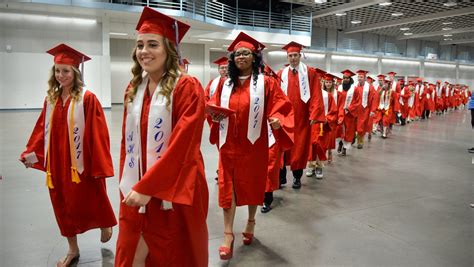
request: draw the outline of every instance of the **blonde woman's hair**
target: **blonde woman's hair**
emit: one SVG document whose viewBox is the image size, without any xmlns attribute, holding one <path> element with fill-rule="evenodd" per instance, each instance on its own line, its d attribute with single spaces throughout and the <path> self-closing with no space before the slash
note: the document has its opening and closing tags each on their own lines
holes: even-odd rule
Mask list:
<svg viewBox="0 0 474 267">
<path fill-rule="evenodd" d="M 52 104 L 56 102 L 56 100 L 60 97 L 62 93 L 62 89 L 59 83 L 55 77 L 55 64 L 53 66 L 50 73 L 50 77 L 48 81 L 49 88 L 47 91 L 47 99 L 48 103 Z M 73 71 L 74 75 L 73 81 L 74 79 L 73 85 L 70 92 L 70 95 L 74 101 L 78 101 L 80 99 L 82 91 L 84 84 L 81 78 L 81 74 L 78 68 L 71 66 Z"/>
<path fill-rule="evenodd" d="M 174 89 L 175 83 L 179 76 L 180 75 L 178 62 L 179 58 L 175 47 L 168 39 L 163 37 L 163 42 L 167 55 L 165 63 L 165 71 L 164 75 L 160 81 L 161 89 L 158 93 L 164 96 L 167 100 L 167 108 L 169 108 L 171 101 L 171 95 Z M 135 46 L 132 53 L 132 57 L 134 64 L 131 70 L 133 75 L 133 77 L 130 83 L 131 87 L 127 91 L 125 104 L 126 103 L 132 102 L 137 92 L 139 86 L 143 81 L 143 70 L 138 61 L 136 55 L 136 51 L 137 47 Z"/>
</svg>

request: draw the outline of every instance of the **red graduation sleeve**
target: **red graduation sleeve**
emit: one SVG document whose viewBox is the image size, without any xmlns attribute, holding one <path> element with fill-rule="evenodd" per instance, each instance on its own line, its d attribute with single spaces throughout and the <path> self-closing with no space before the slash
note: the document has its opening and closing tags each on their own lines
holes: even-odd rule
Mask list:
<svg viewBox="0 0 474 267">
<path fill-rule="evenodd" d="M 102 106 L 96 97 L 92 92 L 86 91 L 84 97 L 85 126 L 84 133 L 84 153 L 85 169 L 91 177 L 105 178 L 114 176 L 114 172 L 113 168 L 112 159 L 110 152 L 110 139 L 107 124 Z"/>
<path fill-rule="evenodd" d="M 321 123 L 326 121 L 324 110 L 324 105 L 322 93 L 321 82 L 321 75 L 317 73 L 314 68 L 308 67 L 308 74 L 310 81 L 311 88 L 310 111 L 310 119 Z"/>
<path fill-rule="evenodd" d="M 43 108 L 33 130 L 25 149 L 20 156 L 21 160 L 26 156 L 24 155 L 33 152 L 35 152 L 37 159 L 38 157 L 38 162 L 33 165 L 33 168 L 37 169 L 41 171 L 46 171 L 44 166 L 45 160 L 44 141 L 45 143 L 44 136 L 44 125 L 46 113 L 46 109 L 47 103 L 45 99 L 44 103 Z"/>
<path fill-rule="evenodd" d="M 173 92 L 172 114 L 173 120 L 173 127 L 169 141 L 168 147 L 162 157 L 144 174 L 142 178 L 133 188 L 134 191 L 160 199 L 176 203 L 187 205 L 192 205 L 193 201 L 196 181 L 201 167 L 203 171 L 202 158 L 200 150 L 202 133 L 205 115 L 204 110 L 205 104 L 204 93 L 201 85 L 197 80 L 189 76 L 182 76 Z"/>
<path fill-rule="evenodd" d="M 294 138 L 293 132 L 294 128 L 294 117 L 292 105 L 287 96 L 285 95 L 280 86 L 275 79 L 265 76 L 265 88 L 268 88 L 266 99 L 266 109 L 268 118 L 275 118 L 279 119 L 281 127 L 276 130 L 272 128 L 272 132 L 282 151 L 287 150 L 293 146 Z"/>
</svg>

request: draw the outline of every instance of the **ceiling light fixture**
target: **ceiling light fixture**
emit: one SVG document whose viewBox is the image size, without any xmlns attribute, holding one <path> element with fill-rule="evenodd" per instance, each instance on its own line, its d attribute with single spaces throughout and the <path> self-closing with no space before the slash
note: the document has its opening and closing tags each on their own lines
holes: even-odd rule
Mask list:
<svg viewBox="0 0 474 267">
<path fill-rule="evenodd" d="M 210 42 L 214 42 L 214 40 L 210 39 L 198 39 L 199 41 Z"/>
<path fill-rule="evenodd" d="M 442 28 L 443 31 L 448 31 L 453 29 L 449 27 L 448 27 Z"/>
<path fill-rule="evenodd" d="M 400 12 L 398 12 L 390 14 L 395 17 L 403 16 L 404 14 Z"/>
<path fill-rule="evenodd" d="M 346 13 L 337 13 L 334 15 L 341 17 L 339 16 L 344 16 L 348 14 Z"/>
<path fill-rule="evenodd" d="M 313 1 L 317 4 L 322 4 L 327 2 L 327 0 L 315 0 Z"/>
<path fill-rule="evenodd" d="M 450 34 L 446 34 L 442 36 L 446 37 L 452 37 L 454 35 Z"/>
<path fill-rule="evenodd" d="M 122 36 L 127 36 L 128 34 L 127 33 L 113 32 L 108 33 L 111 35 Z"/>
<path fill-rule="evenodd" d="M 456 1 L 452 0 L 447 1 L 445 4 L 444 2 L 444 6 L 448 7 L 452 7 L 457 5 Z"/>
<path fill-rule="evenodd" d="M 445 25 L 449 25 L 454 23 L 452 22 L 444 22 L 441 24 Z"/>
<path fill-rule="evenodd" d="M 385 2 L 379 3 L 380 6 L 388 6 L 392 4 L 391 2 L 387 1 Z"/>
<path fill-rule="evenodd" d="M 451 41 L 453 39 L 451 38 L 444 38 L 444 41 Z"/>
<path fill-rule="evenodd" d="M 362 22 L 359 20 L 354 20 L 350 22 L 353 24 L 359 24 Z"/>
<path fill-rule="evenodd" d="M 402 28 L 399 29 L 402 31 L 406 31 L 411 29 L 407 27 L 406 27 Z"/>
<path fill-rule="evenodd" d="M 413 33 L 404 33 L 405 36 L 409 36 L 414 34 Z"/>
</svg>

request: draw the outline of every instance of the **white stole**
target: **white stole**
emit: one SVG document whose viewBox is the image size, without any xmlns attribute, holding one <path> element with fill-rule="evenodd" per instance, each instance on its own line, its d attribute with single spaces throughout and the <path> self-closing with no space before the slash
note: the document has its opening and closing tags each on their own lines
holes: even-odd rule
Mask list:
<svg viewBox="0 0 474 267">
<path fill-rule="evenodd" d="M 424 91 L 424 85 L 422 84 L 419 90 L 419 97 L 421 100 L 422 96 L 422 95 Z"/>
<path fill-rule="evenodd" d="M 397 81 L 396 83 L 394 79 L 392 82 L 391 80 L 392 84 L 391 89 L 392 91 L 396 91 L 397 83 Z"/>
<path fill-rule="evenodd" d="M 299 86 L 300 92 L 300 96 L 301 100 L 305 103 L 307 103 L 310 98 L 310 92 L 307 66 L 303 63 L 301 61 L 298 67 Z M 281 87 L 284 93 L 287 95 L 288 85 L 288 73 L 290 69 L 290 66 L 288 66 L 283 69 L 282 73 L 281 82 Z"/>
<path fill-rule="evenodd" d="M 326 116 L 328 112 L 328 103 L 329 95 L 327 91 L 325 90 L 322 90 L 321 89 L 323 98 L 324 110 Z"/>
<path fill-rule="evenodd" d="M 211 82 L 209 93 L 209 97 L 211 98 L 214 94 L 216 90 L 219 83 L 221 77 L 220 76 L 216 78 Z"/>
<path fill-rule="evenodd" d="M 338 105 L 337 100 L 338 94 L 338 90 L 333 90 L 333 96 L 336 106 Z"/>
<path fill-rule="evenodd" d="M 347 92 L 346 98 L 345 101 L 344 109 L 347 109 L 352 102 L 354 92 L 355 88 L 355 86 L 353 83 L 350 88 Z"/>
<path fill-rule="evenodd" d="M 253 73 L 250 81 L 250 100 L 249 115 L 247 137 L 250 142 L 254 144 L 256 140 L 260 137 L 263 120 L 263 115 L 265 106 L 264 104 L 265 100 L 264 75 L 259 73 L 256 86 L 254 86 Z M 224 83 L 221 95 L 221 107 L 229 108 L 230 96 L 232 91 L 233 85 L 230 81 L 230 77 Z M 219 149 L 225 144 L 227 138 L 229 125 L 229 118 L 227 117 L 222 119 L 219 126 Z"/>
<path fill-rule="evenodd" d="M 362 107 L 365 108 L 366 108 L 368 103 L 369 89 L 370 89 L 369 86 L 370 86 L 368 82 L 365 82 L 364 84 L 362 98 Z"/>
<path fill-rule="evenodd" d="M 268 135 L 268 146 L 269 148 L 273 146 L 276 142 L 276 140 L 273 134 L 271 125 L 267 121 Z"/>
<path fill-rule="evenodd" d="M 437 85 L 437 87 L 436 94 L 438 98 L 440 98 L 442 94 L 442 87 L 439 85 Z"/>
<path fill-rule="evenodd" d="M 386 93 L 389 93 L 385 90 L 382 90 L 380 100 L 378 109 L 383 110 L 388 110 L 390 105 L 390 98 L 389 96 L 387 100 Z"/>
<path fill-rule="evenodd" d="M 123 195 L 127 196 L 142 175 L 141 142 L 141 134 L 140 130 L 142 106 L 145 93 L 148 82 L 148 76 L 145 76 L 142 82 L 138 88 L 133 102 L 127 104 L 127 114 L 125 132 L 125 149 L 126 155 L 124 164 L 122 177 L 119 187 Z M 148 171 L 152 167 L 154 163 L 160 159 L 167 149 L 172 128 L 172 108 L 171 103 L 168 110 L 166 106 L 166 98 L 158 92 L 162 89 L 159 83 L 152 97 L 148 116 L 146 156 L 147 156 L 146 167 Z M 171 203 L 167 201 L 163 200 L 162 208 L 167 209 L 171 208 Z M 139 211 L 144 213 L 144 206 Z"/>
<path fill-rule="evenodd" d="M 74 106 L 73 123 L 74 121 L 73 132 L 73 137 L 75 152 L 74 150 L 77 170 L 80 175 L 84 171 L 83 148 L 83 140 L 85 124 L 85 120 L 83 102 L 86 91 L 87 90 L 83 89 L 82 95 L 79 101 L 75 102 Z M 45 159 L 47 159 L 48 147 L 50 141 L 50 137 L 49 132 L 51 131 L 50 126 L 51 117 L 53 113 L 54 107 L 52 103 L 47 103 L 44 127 L 44 147 Z M 70 130 L 70 119 L 69 121 L 72 104 L 73 99 L 72 98 L 68 108 L 67 118 L 68 128 Z M 47 160 L 45 160 L 44 163 L 46 168 Z M 68 139 L 71 140 L 71 138 Z"/>
<path fill-rule="evenodd" d="M 405 91 L 407 88 L 407 86 L 405 86 L 401 91 L 401 96 L 404 96 L 405 95 Z M 399 99 L 399 103 L 403 106 L 404 105 L 403 98 L 404 97 L 400 97 Z"/>
</svg>

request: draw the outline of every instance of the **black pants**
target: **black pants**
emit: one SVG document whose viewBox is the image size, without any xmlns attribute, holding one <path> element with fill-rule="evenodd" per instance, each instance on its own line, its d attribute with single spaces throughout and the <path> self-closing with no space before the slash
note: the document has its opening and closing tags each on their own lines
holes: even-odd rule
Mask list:
<svg viewBox="0 0 474 267">
<path fill-rule="evenodd" d="M 474 109 L 471 109 L 471 125 L 474 130 Z"/>
<path fill-rule="evenodd" d="M 264 203 L 268 206 L 270 206 L 272 204 L 273 200 L 273 192 L 265 192 L 264 199 Z"/>
<path fill-rule="evenodd" d="M 284 180 L 285 181 L 286 181 L 286 177 L 287 173 L 286 167 L 285 167 L 281 169 L 280 168 L 279 178 L 280 176 L 280 181 Z M 302 169 L 300 170 L 294 170 L 292 171 L 293 175 L 294 178 L 299 179 L 301 178 L 303 174 L 303 170 Z"/>
<path fill-rule="evenodd" d="M 424 118 L 428 119 L 430 114 L 430 110 L 424 110 L 422 114 L 422 119 L 426 119 Z"/>
</svg>

